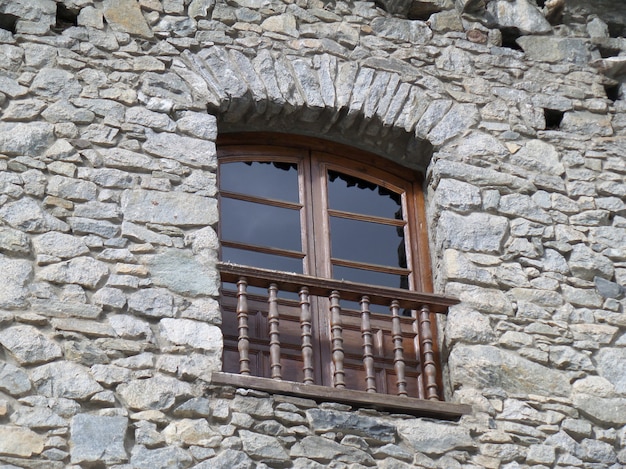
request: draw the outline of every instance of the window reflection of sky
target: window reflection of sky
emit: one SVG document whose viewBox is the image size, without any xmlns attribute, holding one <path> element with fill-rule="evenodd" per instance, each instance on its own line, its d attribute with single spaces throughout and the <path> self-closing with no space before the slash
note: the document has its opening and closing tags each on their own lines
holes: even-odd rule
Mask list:
<svg viewBox="0 0 626 469">
<path fill-rule="evenodd" d="M 329 171 L 328 176 L 328 191 L 329 207 L 333 209 L 383 217 L 393 219 L 402 219 L 401 213 L 400 196 L 378 185 L 363 180 L 358 178 L 339 173 L 335 171 Z"/>
<path fill-rule="evenodd" d="M 301 233 L 299 211 L 295 210 L 236 200 L 223 197 L 220 202 L 222 213 L 229 215 L 222 217 L 221 231 L 223 239 L 230 241 L 301 251 Z"/>
<path fill-rule="evenodd" d="M 233 162 L 220 164 L 220 189 L 235 192 L 297 203 L 299 202 L 298 179 L 297 165 L 289 163 Z"/>
</svg>

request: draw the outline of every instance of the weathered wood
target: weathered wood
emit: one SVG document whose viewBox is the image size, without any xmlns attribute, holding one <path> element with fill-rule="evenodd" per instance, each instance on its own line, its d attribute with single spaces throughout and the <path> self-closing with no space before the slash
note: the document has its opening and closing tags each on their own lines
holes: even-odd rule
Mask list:
<svg viewBox="0 0 626 469">
<path fill-rule="evenodd" d="M 299 292 L 301 313 L 300 317 L 301 335 L 301 346 L 303 361 L 303 382 L 306 384 L 314 384 L 314 378 L 313 356 L 312 333 L 312 317 L 308 287 L 302 287 Z"/>
<path fill-rule="evenodd" d="M 285 381 L 278 381 L 265 378 L 232 374 L 219 372 L 213 372 L 211 378 L 212 384 L 233 386 L 242 388 L 255 389 L 268 392 L 291 395 L 308 398 L 320 402 L 325 401 L 345 403 L 359 407 L 366 407 L 418 416 L 431 417 L 454 420 L 472 412 L 472 408 L 468 405 L 448 402 L 426 400 L 414 398 L 343 389 L 339 389 L 316 385 Z"/>
<path fill-rule="evenodd" d="M 268 289 L 268 303 L 269 307 L 268 312 L 269 334 L 270 358 L 271 377 L 274 379 L 281 379 L 280 349 L 279 328 L 279 314 L 277 300 L 278 287 L 273 282 Z"/>
<path fill-rule="evenodd" d="M 390 299 L 397 299 L 400 308 L 407 309 L 420 309 L 421 305 L 428 304 L 431 312 L 446 314 L 448 307 L 460 303 L 457 299 L 434 294 L 422 293 L 402 289 L 377 286 L 290 273 L 220 262 L 218 266 L 222 281 L 235 283 L 241 275 L 247 277 L 250 286 L 265 288 L 271 283 L 275 283 L 281 291 L 298 292 L 302 285 L 306 285 L 311 295 L 323 297 L 329 297 L 333 290 L 341 291 L 343 300 L 359 302 L 361 297 L 365 295 L 369 296 L 371 304 L 389 305 Z"/>
<path fill-rule="evenodd" d="M 392 314 L 392 337 L 394 349 L 394 367 L 396 372 L 397 394 L 400 396 L 407 396 L 407 384 L 405 374 L 405 364 L 402 340 L 402 331 L 399 313 L 399 306 L 398 301 L 393 300 L 390 307 L 390 310 Z"/>
<path fill-rule="evenodd" d="M 331 327 L 332 356 L 333 366 L 333 383 L 335 388 L 345 388 L 344 356 L 340 301 L 340 295 L 338 291 L 332 291 L 330 297 Z"/>
<path fill-rule="evenodd" d="M 238 321 L 238 345 L 240 369 L 240 373 L 243 375 L 250 375 L 249 345 L 248 320 L 247 287 L 247 282 L 245 277 L 240 277 L 237 283 L 238 290 L 237 293 L 237 307 L 236 309 Z"/>
<path fill-rule="evenodd" d="M 420 334 L 420 345 L 422 350 L 426 392 L 426 398 L 432 400 L 439 400 L 439 396 L 437 380 L 437 369 L 433 345 L 433 338 L 431 329 L 430 312 L 427 305 L 423 305 L 419 312 Z"/>
<path fill-rule="evenodd" d="M 366 295 L 361 298 L 361 317 L 362 319 L 361 328 L 363 347 L 363 360 L 365 372 L 366 392 L 375 393 L 376 389 L 375 375 L 373 353 L 373 344 L 369 306 L 369 299 Z"/>
</svg>

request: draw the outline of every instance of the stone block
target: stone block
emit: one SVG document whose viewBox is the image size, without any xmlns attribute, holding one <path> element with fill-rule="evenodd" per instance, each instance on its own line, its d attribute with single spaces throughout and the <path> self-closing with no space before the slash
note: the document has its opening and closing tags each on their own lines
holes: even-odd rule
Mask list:
<svg viewBox="0 0 626 469">
<path fill-rule="evenodd" d="M 103 463 L 108 464 L 117 464 L 127 461 L 128 457 L 124 445 L 128 422 L 128 418 L 124 417 L 89 415 L 91 414 L 79 414 L 72 419 L 70 430 L 70 447 L 71 463 L 76 464 Z"/>
</svg>

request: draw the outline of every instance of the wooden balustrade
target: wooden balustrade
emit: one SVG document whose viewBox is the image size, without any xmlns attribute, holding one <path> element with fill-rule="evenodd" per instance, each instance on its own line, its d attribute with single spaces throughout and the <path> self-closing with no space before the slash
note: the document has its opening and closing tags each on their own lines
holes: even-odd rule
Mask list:
<svg viewBox="0 0 626 469">
<path fill-rule="evenodd" d="M 355 354 L 355 349 L 346 338 L 346 333 L 359 339 L 361 389 L 369 393 L 385 392 L 402 396 L 410 396 L 409 388 L 418 390 L 410 393 L 422 399 L 436 400 L 441 398 L 440 377 L 436 345 L 432 332 L 432 317 L 434 313 L 446 313 L 449 306 L 458 303 L 453 299 L 436 295 L 313 277 L 221 263 L 219 267 L 223 282 L 236 284 L 237 349 L 239 356 L 239 374 L 251 375 L 251 352 L 255 346 L 269 358 L 269 376 L 275 380 L 284 380 L 282 362 L 297 354 L 301 369 L 302 383 L 309 385 L 323 384 L 324 380 L 323 356 L 329 360 L 329 385 L 339 389 L 348 389 L 348 374 L 355 375 L 355 360 L 349 361 Z M 250 287 L 258 287 L 267 291 L 265 343 L 263 343 L 263 331 L 257 331 L 257 338 L 252 337 L 249 320 L 252 313 L 249 309 Z M 283 317 L 279 292 L 294 293 L 297 300 L 292 300 L 298 311 L 297 316 Z M 298 347 L 282 343 L 283 323 L 292 328 L 297 324 Z M 322 323 L 327 325 L 327 331 L 315 331 L 315 308 L 326 308 Z M 372 305 L 385 305 L 390 314 L 372 313 Z M 360 311 L 342 307 L 343 302 L 355 302 L 360 305 Z M 381 375 L 395 379 L 395 389 L 391 389 Z M 390 366 L 383 365 L 386 354 Z M 412 356 L 407 355 L 407 346 Z M 321 357 L 316 363 L 315 356 Z"/>
</svg>

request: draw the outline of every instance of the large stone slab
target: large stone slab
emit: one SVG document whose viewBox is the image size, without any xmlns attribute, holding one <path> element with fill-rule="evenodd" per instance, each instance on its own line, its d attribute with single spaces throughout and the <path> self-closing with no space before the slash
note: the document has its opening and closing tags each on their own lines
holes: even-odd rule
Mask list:
<svg viewBox="0 0 626 469">
<path fill-rule="evenodd" d="M 470 450 L 474 448 L 475 444 L 470 436 L 469 429 L 452 424 L 433 422 L 417 419 L 397 420 L 397 428 L 400 438 L 416 451 L 432 455 L 439 455 L 444 454 L 450 451 L 465 450 Z"/>
<path fill-rule="evenodd" d="M 103 463 L 108 464 L 116 464 L 126 461 L 128 457 L 124 445 L 128 421 L 127 417 L 103 416 L 84 414 L 79 414 L 73 418 L 70 427 L 70 447 L 71 463 L 76 464 Z"/>
<path fill-rule="evenodd" d="M 32 156 L 37 156 L 43 153 L 52 143 L 54 136 L 53 132 L 54 128 L 51 124 L 38 122 L 36 123 L 0 123 L 0 152 L 10 156 L 17 156 L 21 155 Z"/>
<path fill-rule="evenodd" d="M 218 221 L 217 203 L 215 199 L 179 192 L 163 192 L 138 189 L 125 191 L 122 196 L 122 212 L 126 221 L 181 226 L 201 226 L 214 224 Z"/>
<path fill-rule="evenodd" d="M 543 366 L 525 359 L 513 352 L 488 345 L 458 345 L 451 352 L 449 361 L 451 378 L 454 389 L 461 386 L 475 387 L 480 389 L 487 388 L 499 388 L 512 393 L 524 393 L 544 395 L 569 396 L 571 388 L 567 374 Z"/>
<path fill-rule="evenodd" d="M 43 451 L 44 447 L 45 438 L 31 430 L 21 427 L 4 425 L 0 427 L 0 455 L 24 458 L 28 458 L 34 455 L 38 455 Z"/>
<path fill-rule="evenodd" d="M 108 268 L 105 264 L 90 257 L 78 257 L 73 259 L 44 267 L 39 272 L 37 277 L 55 283 L 66 284 L 77 284 L 89 288 L 95 288 L 109 272 Z"/>
<path fill-rule="evenodd" d="M 174 405 L 177 399 L 193 396 L 191 387 L 188 383 L 180 381 L 174 378 L 160 375 L 150 378 L 133 380 L 128 383 L 124 383 L 118 386 L 117 390 L 120 396 L 131 409 L 140 410 L 168 410 Z"/>
<path fill-rule="evenodd" d="M 396 430 L 394 426 L 377 418 L 359 415 L 351 412 L 343 412 L 330 410 L 312 409 L 306 412 L 307 418 L 312 428 L 319 433 L 323 433 L 333 431 L 340 431 L 345 434 L 357 435 L 365 438 L 374 440 L 380 443 L 390 443 L 395 441 Z"/>
<path fill-rule="evenodd" d="M 188 251 L 170 249 L 148 260 L 148 265 L 153 283 L 158 286 L 164 287 L 180 294 L 194 296 L 214 296 L 218 294 L 219 286 L 219 277 L 214 260 L 208 259 L 203 256 L 195 256 Z"/>
<path fill-rule="evenodd" d="M 489 253 L 497 253 L 501 251 L 505 237 L 508 233 L 509 226 L 507 218 L 483 213 L 474 213 L 464 216 L 449 212 L 444 212 L 439 220 L 436 233 L 437 244 L 445 248 L 449 247 L 465 251 L 471 251 Z"/>
<path fill-rule="evenodd" d="M 23 365 L 29 365 L 49 362 L 62 356 L 62 352 L 60 346 L 40 333 L 34 326 L 26 325 L 17 325 L 0 330 L 0 343 L 4 348 L 10 352 L 17 362 Z"/>
<path fill-rule="evenodd" d="M 46 364 L 34 369 L 31 374 L 32 381 L 39 394 L 49 397 L 55 397 L 71 399 L 84 400 L 103 389 L 91 376 L 86 368 L 73 362 L 62 361 Z"/>
<path fill-rule="evenodd" d="M 222 333 L 219 327 L 201 322 L 188 319 L 183 319 L 163 318 L 158 325 L 162 336 L 171 342 L 177 345 L 186 345 L 196 349 L 199 349 L 211 354 L 221 356 L 222 350 Z"/>
<path fill-rule="evenodd" d="M 215 146 L 213 142 L 166 132 L 156 133 L 148 130 L 147 135 L 147 139 L 143 146 L 143 148 L 147 153 L 164 158 L 169 158 L 190 166 L 195 167 L 211 169 L 215 169 L 217 165 L 217 156 Z"/>
</svg>

